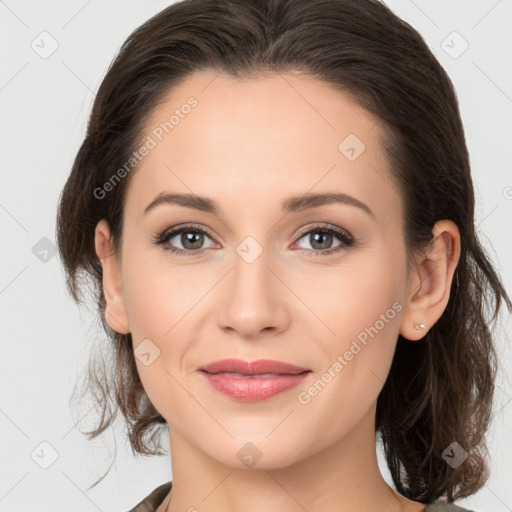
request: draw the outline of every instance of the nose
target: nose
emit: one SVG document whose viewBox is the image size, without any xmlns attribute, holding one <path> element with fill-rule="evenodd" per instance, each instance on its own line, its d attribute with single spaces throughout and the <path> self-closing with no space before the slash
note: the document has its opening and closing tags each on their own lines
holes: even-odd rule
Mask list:
<svg viewBox="0 0 512 512">
<path fill-rule="evenodd" d="M 248 262 L 237 254 L 235 256 L 232 269 L 223 281 L 222 296 L 219 301 L 218 319 L 219 325 L 223 330 L 236 331 L 241 338 L 256 338 L 263 333 L 269 333 L 274 335 L 287 329 L 290 319 L 289 310 L 287 303 L 292 295 L 279 277 L 279 270 L 274 268 L 265 251 L 252 262 Z"/>
</svg>

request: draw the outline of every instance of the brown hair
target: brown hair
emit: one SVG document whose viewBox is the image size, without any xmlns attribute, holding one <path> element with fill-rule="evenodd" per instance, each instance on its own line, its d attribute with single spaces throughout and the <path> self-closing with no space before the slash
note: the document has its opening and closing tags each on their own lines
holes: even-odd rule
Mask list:
<svg viewBox="0 0 512 512">
<path fill-rule="evenodd" d="M 91 363 L 86 383 L 102 411 L 101 420 L 89 438 L 99 435 L 111 425 L 119 409 L 127 422 L 129 439 L 134 454 L 162 454 L 156 433 L 165 420 L 147 398 L 137 371 L 130 334 L 122 335 L 112 331 L 104 319 L 105 303 L 102 286 L 102 268 L 94 247 L 94 229 L 100 218 L 109 221 L 115 252 L 120 248 L 124 199 L 131 174 L 122 179 L 104 199 L 95 194 L 128 159 L 140 142 L 145 121 L 167 93 L 195 71 L 208 70 L 227 73 L 236 78 L 249 78 L 265 72 L 301 71 L 343 90 L 380 119 L 386 135 L 384 144 L 404 205 L 404 235 L 409 256 L 431 243 L 434 223 L 445 218 L 457 223 L 461 238 L 461 253 L 452 284 L 449 301 L 443 315 L 420 342 L 411 343 L 400 336 L 390 373 L 377 402 L 376 429 L 380 433 L 393 481 L 400 494 L 426 504 L 445 494 L 449 501 L 475 493 L 488 480 L 487 449 L 484 436 L 490 422 L 496 370 L 496 352 L 488 324 L 496 321 L 502 298 L 512 310 L 512 303 L 477 236 L 474 220 L 474 194 L 468 154 L 456 95 L 451 81 L 419 33 L 376 0 L 189 0 L 175 3 L 151 18 L 129 36 L 111 65 L 96 95 L 86 134 L 60 198 L 57 222 L 57 243 L 66 272 L 68 289 L 77 303 L 82 301 L 80 275 L 93 277 L 95 299 L 105 331 L 112 342 L 113 363 Z M 469 453 L 469 458 L 457 468 L 451 468 L 440 455 L 455 440 Z"/>
</svg>

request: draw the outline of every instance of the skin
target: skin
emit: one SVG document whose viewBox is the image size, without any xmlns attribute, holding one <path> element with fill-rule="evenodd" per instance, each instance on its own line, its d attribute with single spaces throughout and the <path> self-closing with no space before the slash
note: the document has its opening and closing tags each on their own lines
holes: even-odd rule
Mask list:
<svg viewBox="0 0 512 512">
<path fill-rule="evenodd" d="M 426 506 L 406 499 L 387 485 L 378 468 L 375 443 L 375 405 L 390 367 L 398 335 L 418 342 L 444 312 L 460 250 L 459 230 L 453 222 L 444 220 L 434 226 L 435 239 L 427 251 L 416 256 L 409 277 L 402 228 L 403 204 L 394 185 L 381 143 L 381 127 L 375 117 L 355 104 L 349 96 L 314 78 L 295 73 L 275 74 L 243 80 L 201 71 L 173 90 L 151 115 L 146 127 L 147 135 L 193 95 L 199 103 L 139 164 L 131 179 L 126 198 L 121 254 L 113 254 L 107 221 L 99 221 L 95 232 L 96 251 L 101 260 L 109 326 L 121 333 L 132 332 L 134 349 L 148 337 L 161 353 L 148 367 L 136 358 L 138 372 L 151 402 L 168 422 L 173 482 L 169 512 L 197 509 L 210 512 L 302 511 L 374 512 L 418 512 Z M 202 364 L 225 358 L 280 360 L 313 370 L 301 386 L 260 403 L 241 403 L 215 391 L 197 370 Z M 297 401 L 298 392 L 307 390 L 350 346 L 359 333 L 376 322 L 397 301 L 403 307 L 307 405 Z M 173 226 L 190 222 L 210 231 L 204 238 L 202 255 L 190 258 L 169 253 L 151 237 Z M 283 215 L 281 201 L 312 192 L 345 192 L 369 206 L 375 217 L 352 205 L 335 203 Z M 305 250 L 320 252 L 307 230 L 325 223 L 348 231 L 357 244 L 330 255 L 308 255 Z M 217 215 L 173 204 L 160 205 L 144 215 L 143 210 L 161 191 L 196 194 L 214 199 L 222 211 Z M 337 147 L 348 134 L 355 134 L 367 147 L 355 161 L 349 161 Z M 235 250 L 250 235 L 264 252 L 249 264 Z M 249 441 L 257 447 L 262 457 L 252 468 L 243 465 L 236 454 Z M 179 234 L 166 244 L 186 250 Z M 345 245 L 334 236 L 329 249 Z M 427 328 L 415 330 L 414 322 L 424 323 Z M 164 512 L 169 497 L 157 509 Z"/>
</svg>

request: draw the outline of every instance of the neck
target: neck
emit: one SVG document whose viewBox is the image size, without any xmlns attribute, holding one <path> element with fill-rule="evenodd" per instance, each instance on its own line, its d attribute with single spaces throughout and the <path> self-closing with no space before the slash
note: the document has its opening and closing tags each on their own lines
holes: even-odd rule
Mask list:
<svg viewBox="0 0 512 512">
<path fill-rule="evenodd" d="M 263 510 L 286 512 L 313 510 L 317 512 L 374 512 L 378 506 L 379 512 L 419 512 L 424 510 L 424 505 L 409 500 L 400 495 L 385 482 L 379 470 L 376 449 L 373 409 L 351 432 L 336 444 L 305 458 L 293 462 L 285 467 L 281 464 L 259 468 L 257 463 L 253 468 L 231 466 L 220 463 L 188 442 L 186 438 L 173 428 L 169 428 L 173 480 L 171 496 L 166 498 L 157 512 L 176 512 L 186 510 L 201 510 L 207 512 L 259 512 Z"/>
</svg>

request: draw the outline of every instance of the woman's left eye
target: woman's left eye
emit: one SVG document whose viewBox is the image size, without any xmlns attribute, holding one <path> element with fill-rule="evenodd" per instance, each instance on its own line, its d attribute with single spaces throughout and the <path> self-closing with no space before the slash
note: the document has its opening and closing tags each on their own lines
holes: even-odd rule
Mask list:
<svg viewBox="0 0 512 512">
<path fill-rule="evenodd" d="M 206 239 L 212 240 L 211 236 L 202 228 L 191 226 L 183 226 L 185 227 L 173 228 L 162 233 L 155 238 L 154 243 L 158 245 L 163 245 L 165 249 L 172 253 L 188 256 L 196 256 L 201 254 L 205 248 L 203 244 Z M 343 229 L 325 226 L 316 226 L 300 235 L 296 243 L 299 243 L 301 239 L 306 239 L 312 248 L 302 248 L 307 254 L 315 256 L 331 254 L 350 247 L 354 245 L 354 240 L 350 234 Z M 342 243 L 337 246 L 331 247 L 334 239 L 338 238 Z M 176 247 L 176 244 L 181 244 L 183 247 Z"/>
<path fill-rule="evenodd" d="M 309 243 L 312 249 L 307 248 L 303 249 L 310 255 L 314 256 L 331 254 L 348 248 L 354 245 L 354 238 L 347 232 L 339 228 L 324 226 L 318 226 L 304 233 L 299 237 L 299 241 L 305 238 Z M 342 242 L 341 244 L 333 248 L 331 246 L 333 242 L 336 238 Z"/>
</svg>

